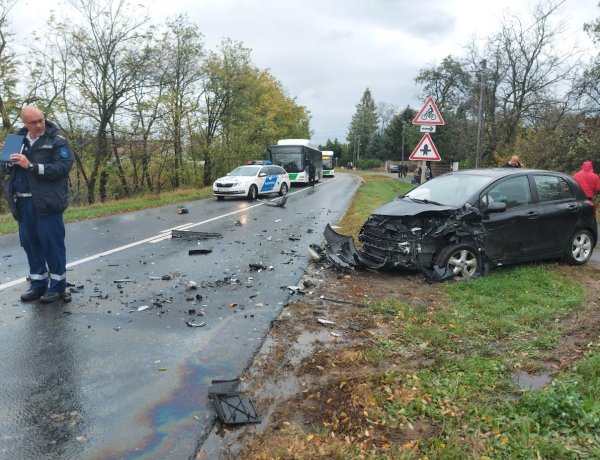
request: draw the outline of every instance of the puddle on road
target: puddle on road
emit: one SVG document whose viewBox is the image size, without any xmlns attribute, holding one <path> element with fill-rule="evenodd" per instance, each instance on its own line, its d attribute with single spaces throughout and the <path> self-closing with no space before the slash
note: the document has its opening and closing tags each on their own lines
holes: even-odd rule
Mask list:
<svg viewBox="0 0 600 460">
<path fill-rule="evenodd" d="M 514 372 L 511 379 L 520 389 L 527 390 L 541 390 L 548 384 L 552 381 L 552 375 L 549 373 L 531 374 L 522 370 L 518 370 Z"/>
</svg>

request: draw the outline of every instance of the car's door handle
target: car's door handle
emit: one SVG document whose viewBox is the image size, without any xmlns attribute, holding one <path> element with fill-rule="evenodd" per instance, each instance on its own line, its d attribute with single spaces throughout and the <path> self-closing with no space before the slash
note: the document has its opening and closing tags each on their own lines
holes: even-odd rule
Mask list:
<svg viewBox="0 0 600 460">
<path fill-rule="evenodd" d="M 535 219 L 539 217 L 539 213 L 536 211 L 530 211 L 526 213 L 526 217 L 529 219 Z"/>
<path fill-rule="evenodd" d="M 577 204 L 570 204 L 568 208 L 569 212 L 577 212 L 580 208 L 581 207 Z"/>
</svg>

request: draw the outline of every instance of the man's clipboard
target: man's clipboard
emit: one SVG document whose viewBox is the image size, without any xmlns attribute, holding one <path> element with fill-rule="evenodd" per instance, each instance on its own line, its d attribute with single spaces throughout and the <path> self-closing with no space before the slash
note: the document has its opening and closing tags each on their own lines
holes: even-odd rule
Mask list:
<svg viewBox="0 0 600 460">
<path fill-rule="evenodd" d="M 16 153 L 21 153 L 23 148 L 23 144 L 24 136 L 20 135 L 8 134 L 5 138 L 4 146 L 0 155 L 0 161 L 5 162 L 10 162 L 11 160 L 10 155 Z"/>
</svg>

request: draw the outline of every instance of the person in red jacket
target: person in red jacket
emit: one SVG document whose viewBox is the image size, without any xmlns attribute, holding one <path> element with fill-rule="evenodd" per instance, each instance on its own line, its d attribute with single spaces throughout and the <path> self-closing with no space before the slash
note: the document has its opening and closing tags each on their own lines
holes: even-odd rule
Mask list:
<svg viewBox="0 0 600 460">
<path fill-rule="evenodd" d="M 576 181 L 583 191 L 587 198 L 592 199 L 596 193 L 600 192 L 600 177 L 594 173 L 593 166 L 591 160 L 583 162 L 581 170 L 577 172 L 573 175 L 574 180 Z"/>
</svg>

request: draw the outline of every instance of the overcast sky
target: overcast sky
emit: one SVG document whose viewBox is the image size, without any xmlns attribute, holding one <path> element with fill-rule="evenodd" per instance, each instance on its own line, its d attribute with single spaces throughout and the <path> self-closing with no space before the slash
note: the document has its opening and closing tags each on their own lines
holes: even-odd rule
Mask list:
<svg viewBox="0 0 600 460">
<path fill-rule="evenodd" d="M 483 39 L 498 29 L 500 18 L 508 13 L 518 13 L 525 20 L 533 2 L 525 0 L 226 0 L 140 0 L 132 2 L 141 13 L 146 7 L 155 23 L 186 11 L 204 35 L 208 49 L 214 49 L 224 36 L 239 41 L 252 50 L 252 61 L 260 68 L 267 68 L 280 81 L 287 92 L 310 111 L 314 142 L 323 143 L 329 138 L 346 142 L 346 133 L 355 108 L 365 89 L 369 87 L 376 102 L 385 102 L 401 109 L 408 105 L 418 109 L 422 106 L 418 96 L 420 92 L 414 81 L 419 70 L 426 66 L 439 63 L 446 55 L 465 56 L 464 48 L 473 37 Z M 572 48 L 577 45 L 592 49 L 591 41 L 582 30 L 583 24 L 600 16 L 597 0 L 566 0 L 560 10 L 567 24 L 564 46 Z M 49 3 L 44 0 L 20 0 L 14 8 L 13 21 L 25 28 L 48 17 L 39 11 L 47 11 Z"/>
</svg>

